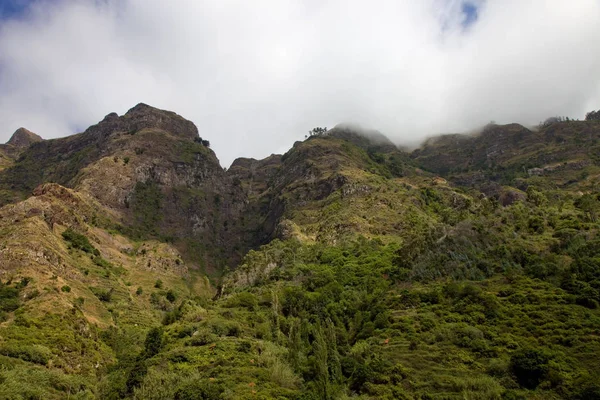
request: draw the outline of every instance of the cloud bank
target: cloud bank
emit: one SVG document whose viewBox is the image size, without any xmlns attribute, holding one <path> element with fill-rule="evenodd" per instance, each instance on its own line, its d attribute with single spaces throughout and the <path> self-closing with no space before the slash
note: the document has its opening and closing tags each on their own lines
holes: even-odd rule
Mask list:
<svg viewBox="0 0 600 400">
<path fill-rule="evenodd" d="M 490 121 L 532 124 L 556 114 L 582 119 L 586 111 L 600 108 L 600 0 L 472 0 L 375 1 L 333 0 L 171 0 L 35 0 L 21 15 L 0 21 L 0 141 L 5 142 L 14 130 L 22 125 L 46 138 L 65 136 L 83 130 L 113 110 L 120 114 L 139 102 L 172 110 L 195 122 L 203 138 L 208 139 L 225 167 L 237 156 L 261 157 L 284 150 L 315 126 L 332 126 L 340 122 L 354 122 L 383 132 L 398 143 L 415 142 L 435 133 L 468 130 Z"/>
</svg>

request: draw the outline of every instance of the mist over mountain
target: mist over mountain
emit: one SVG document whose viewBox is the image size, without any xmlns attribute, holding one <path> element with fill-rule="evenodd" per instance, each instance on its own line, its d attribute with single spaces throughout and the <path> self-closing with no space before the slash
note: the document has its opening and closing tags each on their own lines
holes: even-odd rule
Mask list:
<svg viewBox="0 0 600 400">
<path fill-rule="evenodd" d="M 314 1 L 170 0 L 0 0 L 0 399 L 259 400 L 592 400 L 600 399 L 600 51 L 600 0 L 526 0 Z"/>
<path fill-rule="evenodd" d="M 520 124 L 487 124 L 479 134 L 451 134 L 433 137 L 412 151 L 401 150 L 381 132 L 347 124 L 316 128 L 282 154 L 272 154 L 264 159 L 238 158 L 225 170 L 212 149 L 213 138 L 181 115 L 140 103 L 121 115 L 112 112 L 79 134 L 47 140 L 21 127 L 0 150 L 0 398 L 163 399 L 337 399 L 511 398 L 592 399 L 599 396 L 597 355 L 600 351 L 600 122 L 593 111 L 582 121 L 553 117 L 532 130 Z"/>
<path fill-rule="evenodd" d="M 373 5 L 355 1 L 302 2 L 297 0 L 259 3 L 180 0 L 169 4 L 156 0 L 96 1 L 84 2 L 39 0 L 20 2 L 8 0 L 22 10 L 0 19 L 0 114 L 2 143 L 22 124 L 48 139 L 76 134 L 102 118 L 106 109 L 122 114 L 141 100 L 162 108 L 177 110 L 198 125 L 227 168 L 236 157 L 262 158 L 285 150 L 314 126 L 332 126 L 340 122 L 354 122 L 383 133 L 396 144 L 417 146 L 425 137 L 447 132 L 464 132 L 494 121 L 500 124 L 518 123 L 529 127 L 557 114 L 580 120 L 600 103 L 600 54 L 594 50 L 600 31 L 600 6 L 597 0 L 464 1 L 429 0 L 412 3 L 385 0 Z"/>
</svg>

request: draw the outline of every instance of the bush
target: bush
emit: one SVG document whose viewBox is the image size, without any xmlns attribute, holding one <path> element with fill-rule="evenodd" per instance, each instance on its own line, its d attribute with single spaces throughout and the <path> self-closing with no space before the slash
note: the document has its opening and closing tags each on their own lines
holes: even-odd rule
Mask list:
<svg viewBox="0 0 600 400">
<path fill-rule="evenodd" d="M 17 288 L 8 286 L 0 283 L 0 311 L 9 312 L 14 311 L 19 308 L 20 304 L 19 297 L 19 291 Z"/>
<path fill-rule="evenodd" d="M 176 298 L 176 296 L 173 290 L 168 290 L 166 294 L 166 299 L 170 302 L 172 303 L 175 302 Z"/>
<path fill-rule="evenodd" d="M 162 280 L 158 279 L 155 283 L 154 287 L 158 289 L 160 289 L 163 287 L 163 283 Z"/>
<path fill-rule="evenodd" d="M 174 400 L 188 400 L 211 399 L 220 399 L 224 389 L 218 384 L 203 380 L 197 378 L 184 381 L 179 385 L 175 393 Z"/>
<path fill-rule="evenodd" d="M 85 252 L 90 254 L 99 255 L 98 249 L 95 249 L 89 241 L 87 237 L 72 230 L 72 228 L 67 228 L 62 234 L 63 239 L 69 243 L 73 248 L 79 249 Z"/>
<path fill-rule="evenodd" d="M 153 327 L 155 328 L 151 328 L 146 337 L 144 345 L 144 355 L 147 359 L 159 353 L 163 345 L 163 332 L 162 328 L 158 327 Z"/>
<path fill-rule="evenodd" d="M 91 290 L 98 299 L 103 302 L 110 302 L 112 298 L 113 289 L 90 288 Z"/>
<path fill-rule="evenodd" d="M 193 334 L 189 342 L 190 345 L 195 346 L 203 346 L 208 344 L 213 343 L 217 340 L 217 336 L 208 330 L 206 329 L 201 329 Z"/>
<path fill-rule="evenodd" d="M 544 352 L 536 349 L 525 349 L 514 353 L 511 357 L 510 366 L 512 371 L 520 385 L 529 389 L 534 389 L 548 376 L 550 356 Z"/>
<path fill-rule="evenodd" d="M 71 290 L 70 286 L 66 285 L 65 285 L 61 287 L 61 291 L 64 292 L 68 293 L 72 291 Z"/>
<path fill-rule="evenodd" d="M 236 347 L 236 351 L 244 353 L 248 353 L 251 351 L 252 347 L 252 343 L 246 340 L 243 340 L 238 343 Z"/>
<path fill-rule="evenodd" d="M 182 312 L 180 307 L 166 313 L 165 314 L 162 321 L 163 325 L 169 325 L 179 320 L 182 316 Z"/>
</svg>

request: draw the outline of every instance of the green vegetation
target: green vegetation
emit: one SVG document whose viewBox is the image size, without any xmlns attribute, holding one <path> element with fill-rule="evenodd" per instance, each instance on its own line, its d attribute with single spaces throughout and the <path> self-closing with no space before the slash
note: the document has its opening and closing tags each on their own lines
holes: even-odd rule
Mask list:
<svg viewBox="0 0 600 400">
<path fill-rule="evenodd" d="M 135 187 L 134 195 L 132 203 L 130 207 L 132 208 L 135 220 L 134 230 L 134 235 L 141 237 L 148 237 L 158 234 L 157 225 L 161 218 L 161 210 L 162 194 L 156 183 L 150 182 L 145 183 L 138 182 Z"/>
<path fill-rule="evenodd" d="M 99 254 L 98 250 L 90 243 L 88 238 L 84 235 L 78 233 L 71 228 L 67 228 L 62 234 L 63 239 L 69 243 L 72 248 L 78 249 L 91 254 L 98 256 Z"/>
<path fill-rule="evenodd" d="M 131 128 L 114 140 L 134 141 L 120 157 L 110 154 L 109 165 L 125 175 L 144 157 L 164 161 L 147 181 L 132 183 L 121 209 L 73 207 L 73 215 L 63 216 L 69 202 L 58 196 L 2 209 L 0 255 L 6 262 L 0 284 L 0 398 L 205 399 L 591 399 L 600 398 L 600 158 L 596 157 L 598 123 L 555 119 L 533 132 L 517 125 L 489 125 L 478 138 L 444 137 L 408 156 L 374 131 L 369 138 L 345 128 L 319 129 L 281 158 L 241 161 L 231 176 L 203 164 L 212 153 L 203 139 L 175 140 L 172 131 Z M 94 158 L 85 145 L 47 171 L 74 176 L 76 167 Z M 164 168 L 177 185 L 171 188 L 154 175 Z M 28 152 L 14 166 L 25 169 L 34 153 Z M 225 269 L 225 261 L 243 255 L 234 268 Z M 150 137 L 162 147 L 140 147 Z M 59 235 L 61 226 L 72 226 Z"/>
</svg>

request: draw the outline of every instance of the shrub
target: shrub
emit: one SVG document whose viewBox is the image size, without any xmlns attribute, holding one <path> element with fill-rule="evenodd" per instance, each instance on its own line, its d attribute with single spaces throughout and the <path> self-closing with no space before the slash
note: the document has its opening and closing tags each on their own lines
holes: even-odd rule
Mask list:
<svg viewBox="0 0 600 400">
<path fill-rule="evenodd" d="M 191 325 L 186 325 L 181 328 L 177 334 L 177 337 L 180 338 L 191 337 L 196 331 L 196 330 L 195 326 Z"/>
<path fill-rule="evenodd" d="M 487 369 L 487 373 L 492 376 L 497 377 L 501 377 L 506 375 L 509 366 L 507 361 L 503 359 L 496 358 L 490 360 Z"/>
<path fill-rule="evenodd" d="M 547 375 L 549 370 L 549 366 L 550 356 L 544 352 L 536 349 L 525 349 L 516 352 L 511 356 L 510 365 L 511 369 L 520 385 L 526 388 L 535 389 Z"/>
<path fill-rule="evenodd" d="M 163 329 L 159 327 L 155 327 L 150 329 L 150 330 L 147 334 L 144 345 L 144 355 L 147 359 L 159 353 L 163 345 Z"/>
<path fill-rule="evenodd" d="M 112 268 L 113 266 L 112 264 L 100 256 L 97 256 L 93 258 L 93 261 L 95 265 L 105 268 Z"/>
<path fill-rule="evenodd" d="M 175 309 L 164 314 L 163 321 L 162 320 L 163 325 L 169 325 L 177 321 L 181 318 L 182 314 L 181 308 L 179 307 Z"/>
<path fill-rule="evenodd" d="M 252 347 L 252 343 L 246 340 L 242 340 L 244 341 L 241 341 L 237 344 L 236 349 L 239 352 L 245 353 L 249 353 L 251 351 Z"/>
<path fill-rule="evenodd" d="M 176 296 L 172 289 L 168 290 L 166 294 L 166 298 L 168 301 L 172 303 L 175 302 L 176 298 Z"/>
<path fill-rule="evenodd" d="M 255 295 L 251 293 L 247 292 L 241 292 L 231 297 L 227 302 L 227 307 L 245 307 L 251 311 L 255 310 L 258 305 L 258 301 Z"/>
<path fill-rule="evenodd" d="M 9 312 L 14 311 L 19 308 L 20 304 L 19 297 L 19 291 L 17 288 L 8 286 L 0 283 L 0 311 Z"/>
<path fill-rule="evenodd" d="M 68 293 L 72 291 L 71 290 L 70 286 L 66 285 L 65 285 L 61 287 L 61 291 L 64 292 Z"/>
<path fill-rule="evenodd" d="M 98 255 L 99 253 L 97 249 L 95 249 L 89 241 L 87 237 L 74 231 L 72 228 L 68 228 L 62 233 L 63 239 L 69 243 L 73 248 L 79 249 L 87 253 Z"/>
<path fill-rule="evenodd" d="M 217 340 L 217 336 L 211 332 L 207 329 L 201 329 L 193 334 L 189 342 L 190 345 L 195 346 L 203 346 L 208 344 L 213 343 Z"/>
<path fill-rule="evenodd" d="M 154 286 L 155 288 L 160 289 L 163 287 L 163 283 L 162 280 L 158 279 L 155 283 Z"/>
<path fill-rule="evenodd" d="M 224 389 L 218 384 L 203 380 L 199 378 L 195 378 L 193 379 L 185 380 L 180 384 L 175 392 L 174 400 L 178 400 L 214 399 L 220 399 Z"/>
<path fill-rule="evenodd" d="M 226 334 L 227 336 L 238 337 L 241 335 L 241 328 L 238 322 L 233 322 L 226 325 Z"/>
<path fill-rule="evenodd" d="M 113 289 L 90 288 L 91 290 L 98 299 L 103 302 L 110 302 L 112 298 Z"/>
<path fill-rule="evenodd" d="M 16 284 L 16 288 L 19 289 L 26 287 L 32 280 L 32 278 L 28 277 L 23 277 L 20 281 L 20 282 Z"/>
</svg>

